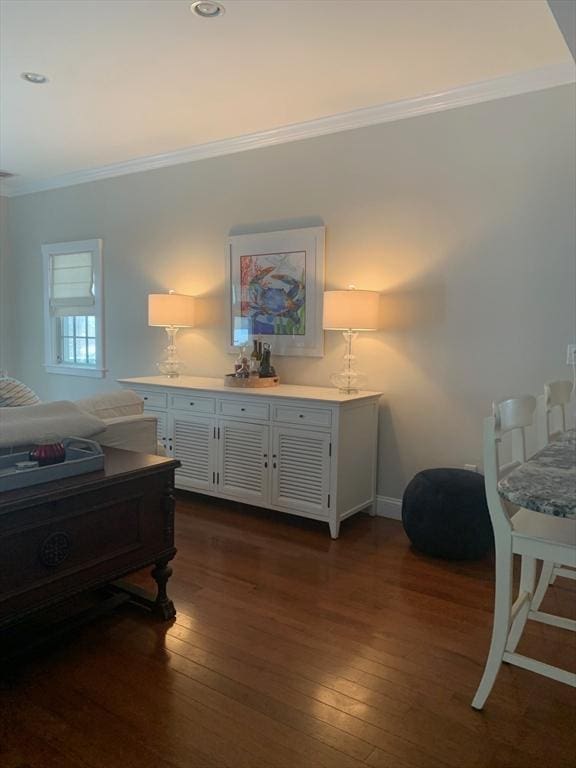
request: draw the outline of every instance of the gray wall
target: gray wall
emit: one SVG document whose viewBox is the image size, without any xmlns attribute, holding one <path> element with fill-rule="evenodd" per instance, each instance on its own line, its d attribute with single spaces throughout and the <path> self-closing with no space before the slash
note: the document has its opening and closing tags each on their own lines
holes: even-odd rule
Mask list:
<svg viewBox="0 0 576 768">
<path fill-rule="evenodd" d="M 326 286 L 372 288 L 386 293 L 384 330 L 363 336 L 356 347 L 361 365 L 369 374 L 371 388 L 382 390 L 379 493 L 398 498 L 412 474 L 423 467 L 481 462 L 481 422 L 493 399 L 520 392 L 539 393 L 547 379 L 568 376 L 564 348 L 575 338 L 575 228 L 574 88 L 569 86 L 384 125 L 9 200 L 10 253 L 5 276 L 11 301 L 11 321 L 20 342 L 8 362 L 12 373 L 27 382 L 45 399 L 82 397 L 98 389 L 113 389 L 117 377 L 152 374 L 165 342 L 163 330 L 146 327 L 146 293 L 171 288 L 204 296 L 204 327 L 181 333 L 180 352 L 194 373 L 219 376 L 230 367 L 225 330 L 225 239 L 231 230 L 325 222 L 327 229 Z M 42 280 L 40 245 L 45 242 L 95 237 L 104 239 L 107 362 L 111 372 L 101 381 L 43 373 Z M 339 334 L 329 333 L 324 359 L 278 358 L 276 362 L 284 382 L 328 385 L 330 371 L 338 369 L 343 348 Z"/>
</svg>

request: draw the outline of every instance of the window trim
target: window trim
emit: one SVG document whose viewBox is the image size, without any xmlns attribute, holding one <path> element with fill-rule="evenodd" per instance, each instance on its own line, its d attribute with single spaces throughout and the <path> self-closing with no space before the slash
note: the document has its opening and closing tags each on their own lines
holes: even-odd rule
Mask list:
<svg viewBox="0 0 576 768">
<path fill-rule="evenodd" d="M 103 378 L 107 371 L 105 363 L 104 314 L 104 298 L 102 272 L 102 239 L 85 240 L 46 244 L 42 245 L 43 269 L 44 315 L 44 335 L 45 355 L 44 368 L 47 373 Z M 96 327 L 96 366 L 91 366 L 58 362 L 58 341 L 56 327 L 57 318 L 50 311 L 51 286 L 50 277 L 50 267 L 51 257 L 58 254 L 76 253 L 90 251 L 92 255 L 94 271 L 95 298 L 94 311 Z"/>
</svg>

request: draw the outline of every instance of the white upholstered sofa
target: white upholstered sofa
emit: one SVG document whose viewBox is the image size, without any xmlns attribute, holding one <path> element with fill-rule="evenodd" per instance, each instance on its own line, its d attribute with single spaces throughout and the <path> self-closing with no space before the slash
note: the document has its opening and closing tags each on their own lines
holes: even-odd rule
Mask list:
<svg viewBox="0 0 576 768">
<path fill-rule="evenodd" d="M 76 405 L 82 410 L 101 419 L 106 425 L 105 430 L 97 435 L 96 439 L 102 445 L 151 454 L 164 453 L 157 440 L 157 418 L 148 414 L 144 414 L 144 402 L 141 397 L 131 390 L 120 390 L 120 391 L 75 401 Z"/>
<path fill-rule="evenodd" d="M 144 413 L 144 402 L 136 393 L 129 390 L 120 390 L 76 401 L 60 401 L 13 407 L 0 407 L 0 451 L 4 452 L 32 444 L 49 435 L 55 435 L 59 438 L 70 436 L 92 438 L 102 445 L 151 454 L 163 453 L 157 442 L 157 418 Z"/>
</svg>

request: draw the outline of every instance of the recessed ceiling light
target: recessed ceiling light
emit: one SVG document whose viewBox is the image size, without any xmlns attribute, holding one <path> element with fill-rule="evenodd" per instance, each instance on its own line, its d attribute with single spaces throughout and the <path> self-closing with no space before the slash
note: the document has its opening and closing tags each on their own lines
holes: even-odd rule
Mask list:
<svg viewBox="0 0 576 768">
<path fill-rule="evenodd" d="M 28 82 L 35 84 L 43 84 L 48 82 L 48 78 L 44 75 L 39 73 L 29 72 L 23 72 L 21 75 L 22 79 L 26 80 Z"/>
<path fill-rule="evenodd" d="M 221 3 L 210 0 L 198 0 L 197 2 L 193 2 L 190 7 L 191 11 L 202 18 L 216 18 L 222 16 L 225 12 L 225 8 Z"/>
</svg>

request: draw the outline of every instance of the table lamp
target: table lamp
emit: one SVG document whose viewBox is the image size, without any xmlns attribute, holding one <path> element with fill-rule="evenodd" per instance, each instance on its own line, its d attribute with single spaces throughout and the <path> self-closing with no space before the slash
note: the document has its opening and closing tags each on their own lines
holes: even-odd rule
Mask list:
<svg viewBox="0 0 576 768">
<path fill-rule="evenodd" d="M 171 377 L 176 377 L 180 375 L 182 364 L 179 360 L 176 353 L 175 336 L 180 327 L 194 327 L 194 297 L 170 291 L 166 294 L 149 294 L 148 299 L 148 326 L 164 327 L 168 335 L 169 342 L 166 351 L 166 358 L 156 364 L 161 373 Z"/>
<path fill-rule="evenodd" d="M 357 392 L 366 382 L 366 375 L 355 369 L 355 357 L 352 353 L 352 342 L 357 336 L 357 331 L 377 330 L 379 323 L 379 301 L 380 295 L 377 291 L 357 290 L 353 285 L 346 290 L 325 291 L 324 296 L 323 325 L 324 330 L 342 330 L 346 344 L 346 353 L 344 357 L 344 366 L 342 371 L 331 374 L 330 381 L 343 393 L 349 394 Z"/>
</svg>

